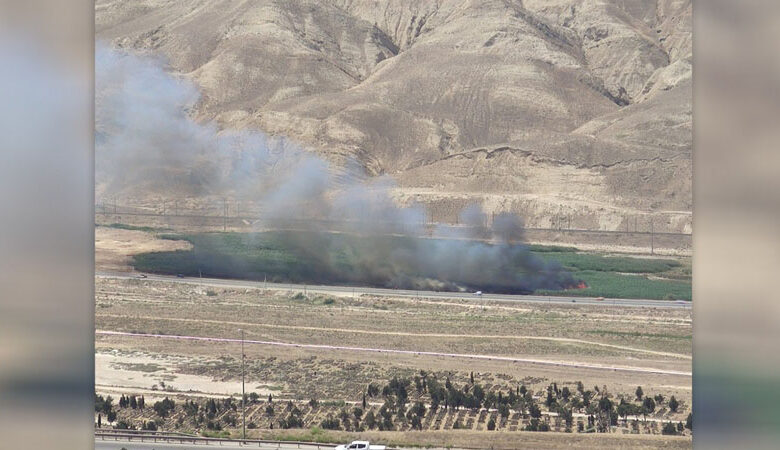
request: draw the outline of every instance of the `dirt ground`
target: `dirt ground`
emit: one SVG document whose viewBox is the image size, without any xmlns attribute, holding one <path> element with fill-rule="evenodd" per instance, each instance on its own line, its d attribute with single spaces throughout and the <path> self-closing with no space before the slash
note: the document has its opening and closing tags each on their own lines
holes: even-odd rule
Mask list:
<svg viewBox="0 0 780 450">
<path fill-rule="evenodd" d="M 260 289 L 214 288 L 167 282 L 97 278 L 96 283 L 96 329 L 106 331 L 226 338 L 238 338 L 243 328 L 247 340 L 507 356 L 635 368 L 652 368 L 683 372 L 691 372 L 691 310 L 576 306 L 473 304 L 457 301 L 309 296 L 264 291 Z M 383 384 L 393 376 L 413 376 L 422 369 L 464 383 L 471 371 L 486 388 L 509 389 L 522 383 L 540 394 L 550 382 L 574 387 L 579 380 L 589 387 L 606 385 L 610 393 L 631 397 L 639 384 L 648 395 L 675 396 L 683 405 L 675 415 L 660 407 L 656 415 L 660 419 L 684 420 L 691 408 L 691 376 L 618 371 L 406 354 L 372 353 L 246 344 L 248 387 L 259 394 L 273 392 L 281 398 L 359 401 L 364 388 L 370 381 Z M 96 342 L 97 359 L 96 382 L 100 391 L 121 393 L 131 389 L 149 391 L 154 383 L 165 392 L 198 395 L 227 395 L 237 393 L 240 374 L 240 344 L 142 337 L 97 335 Z"/>
<path fill-rule="evenodd" d="M 95 264 L 96 270 L 101 271 L 129 272 L 133 270 L 130 264 L 132 256 L 141 253 L 159 251 L 186 250 L 191 248 L 190 242 L 159 239 L 154 234 L 143 231 L 121 229 L 102 226 L 96 226 L 95 231 Z"/>
</svg>

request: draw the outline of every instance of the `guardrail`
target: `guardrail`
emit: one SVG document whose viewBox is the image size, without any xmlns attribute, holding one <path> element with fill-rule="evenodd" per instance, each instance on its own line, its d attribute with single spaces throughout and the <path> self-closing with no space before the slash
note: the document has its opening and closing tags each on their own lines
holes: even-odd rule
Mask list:
<svg viewBox="0 0 780 450">
<path fill-rule="evenodd" d="M 324 450 L 325 449 L 332 450 L 337 444 L 330 444 L 313 442 L 299 441 L 262 440 L 250 439 L 235 439 L 204 437 L 182 433 L 172 432 L 144 432 L 140 430 L 109 430 L 97 429 L 95 432 L 95 438 L 104 441 L 152 442 L 169 442 L 185 444 L 202 445 L 206 446 L 211 445 L 222 445 L 226 443 L 248 446 L 266 447 L 271 446 L 291 448 L 312 449 Z M 387 450 L 397 450 L 388 447 Z"/>
</svg>

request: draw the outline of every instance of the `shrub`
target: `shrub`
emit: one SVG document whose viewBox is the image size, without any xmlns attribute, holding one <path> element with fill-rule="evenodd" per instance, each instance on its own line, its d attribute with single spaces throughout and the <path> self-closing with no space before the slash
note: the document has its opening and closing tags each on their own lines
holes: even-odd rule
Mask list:
<svg viewBox="0 0 780 450">
<path fill-rule="evenodd" d="M 339 430 L 341 425 L 339 419 L 333 417 L 329 415 L 329 416 L 324 419 L 321 423 L 321 427 L 324 429 L 335 430 Z"/>
<path fill-rule="evenodd" d="M 662 434 L 665 435 L 677 435 L 678 433 L 677 428 L 672 422 L 668 422 L 663 426 L 662 430 Z"/>
</svg>

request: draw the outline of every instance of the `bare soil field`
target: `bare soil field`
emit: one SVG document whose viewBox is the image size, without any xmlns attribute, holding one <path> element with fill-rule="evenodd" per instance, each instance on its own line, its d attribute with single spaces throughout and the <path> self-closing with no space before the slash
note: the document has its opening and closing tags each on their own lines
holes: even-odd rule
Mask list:
<svg viewBox="0 0 780 450">
<path fill-rule="evenodd" d="M 292 294 L 254 289 L 220 288 L 136 279 L 126 280 L 96 278 L 96 330 L 239 339 L 242 328 L 247 340 L 523 357 L 621 367 L 651 368 L 691 372 L 691 310 L 572 305 L 513 305 L 425 299 L 410 299 Z M 535 364 L 407 354 L 371 353 L 245 344 L 247 389 L 263 398 L 270 394 L 279 402 L 293 401 L 305 413 L 304 426 L 314 426 L 330 415 L 337 415 L 347 404 L 360 402 L 368 384 L 385 385 L 392 377 L 413 378 L 422 372 L 457 385 L 468 384 L 470 375 L 487 391 L 509 391 L 523 385 L 542 402 L 548 385 L 555 383 L 575 391 L 578 381 L 589 389 L 606 389 L 615 398 L 633 399 L 636 386 L 642 386 L 646 396 L 675 397 L 681 404 L 675 414 L 665 404 L 658 407 L 640 427 L 642 433 L 658 434 L 663 421 L 684 421 L 691 409 L 691 376 L 638 373 L 599 369 L 567 368 Z M 241 351 L 239 342 L 188 341 L 146 337 L 98 335 L 96 339 L 96 389 L 100 394 L 145 394 L 149 400 L 166 396 L 179 399 L 235 396 L 240 399 Z M 441 418 L 430 412 L 423 430 L 450 430 L 459 413 L 465 428 L 483 431 L 491 413 L 463 410 L 447 412 Z M 259 432 L 270 428 L 275 418 L 264 416 L 266 405 L 257 405 L 251 414 Z M 528 422 L 519 415 L 509 417 L 499 430 L 516 431 Z M 690 440 L 666 440 L 647 442 L 649 447 L 690 445 Z M 555 438 L 539 437 L 541 448 L 557 446 Z M 636 442 L 616 440 L 608 445 L 632 447 Z M 380 407 L 382 397 L 368 399 L 372 410 Z M 321 402 L 316 412 L 307 410 L 311 398 Z M 564 430 L 554 417 L 550 419 L 551 430 Z M 631 433 L 631 420 L 620 429 Z M 134 417 L 136 421 L 152 419 L 153 415 Z M 575 423 L 587 420 L 575 415 Z"/>
<path fill-rule="evenodd" d="M 154 234 L 144 231 L 98 226 L 95 230 L 95 264 L 97 270 L 120 271 L 133 271 L 130 262 L 133 255 L 147 252 L 160 251 L 189 250 L 192 246 L 187 242 L 158 239 Z"/>
</svg>

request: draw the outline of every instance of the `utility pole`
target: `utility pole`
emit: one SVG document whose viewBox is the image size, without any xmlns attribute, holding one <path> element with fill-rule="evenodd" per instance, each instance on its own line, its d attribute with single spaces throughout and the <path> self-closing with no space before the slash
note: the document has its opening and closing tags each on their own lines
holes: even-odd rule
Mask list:
<svg viewBox="0 0 780 450">
<path fill-rule="evenodd" d="M 651 255 L 655 254 L 654 253 L 654 222 L 652 216 L 651 217 Z"/>
<path fill-rule="evenodd" d="M 245 384 L 245 370 L 244 368 L 245 364 L 244 341 L 244 329 L 238 329 L 241 333 L 241 342 L 242 362 L 241 364 L 242 382 L 242 439 L 246 440 L 246 408 L 245 401 L 246 403 Z"/>
<path fill-rule="evenodd" d="M 223 199 L 223 232 L 227 231 L 226 230 L 227 220 L 227 199 Z"/>
</svg>

